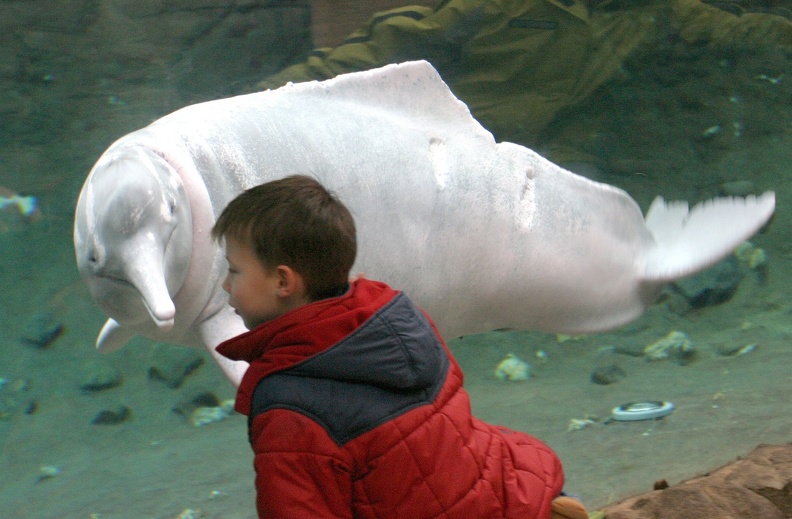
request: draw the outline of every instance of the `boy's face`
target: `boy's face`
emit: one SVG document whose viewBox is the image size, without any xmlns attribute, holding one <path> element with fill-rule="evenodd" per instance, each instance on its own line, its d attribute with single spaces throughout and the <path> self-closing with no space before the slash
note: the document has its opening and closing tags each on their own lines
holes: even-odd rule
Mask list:
<svg viewBox="0 0 792 519">
<path fill-rule="evenodd" d="M 226 236 L 226 256 L 230 266 L 222 287 L 229 295 L 229 304 L 243 320 L 246 327 L 252 329 L 263 323 L 271 320 L 306 302 L 301 290 L 301 279 L 296 279 L 300 286 L 294 287 L 295 280 L 289 278 L 297 273 L 287 267 L 279 266 L 273 269 L 267 269 L 258 258 L 252 247 L 245 242 Z"/>
</svg>

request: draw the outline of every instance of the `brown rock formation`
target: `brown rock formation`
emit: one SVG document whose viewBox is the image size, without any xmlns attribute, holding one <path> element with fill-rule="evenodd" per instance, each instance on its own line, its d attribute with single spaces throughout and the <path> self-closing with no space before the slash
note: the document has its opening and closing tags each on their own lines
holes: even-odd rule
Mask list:
<svg viewBox="0 0 792 519">
<path fill-rule="evenodd" d="M 604 510 L 607 519 L 784 519 L 792 517 L 792 444 L 786 445 L 760 445 L 747 456 L 709 473 L 661 490 L 656 490 L 629 498 Z"/>
<path fill-rule="evenodd" d="M 439 4 L 441 0 L 370 0 L 366 1 L 356 0 L 312 0 L 312 33 L 314 45 L 318 47 L 334 47 L 340 44 L 346 36 L 364 24 L 374 13 L 408 5 L 420 5 L 434 7 Z"/>
</svg>

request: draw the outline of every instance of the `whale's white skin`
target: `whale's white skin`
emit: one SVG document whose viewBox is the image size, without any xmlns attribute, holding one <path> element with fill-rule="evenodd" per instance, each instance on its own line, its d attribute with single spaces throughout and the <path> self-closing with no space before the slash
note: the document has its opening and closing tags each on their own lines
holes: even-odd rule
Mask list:
<svg viewBox="0 0 792 519">
<path fill-rule="evenodd" d="M 209 237 L 215 218 L 235 195 L 255 185 L 295 173 L 312 175 L 338 195 L 350 209 L 358 226 L 359 256 L 353 270 L 401 289 L 430 314 L 446 337 L 503 328 L 533 329 L 577 334 L 614 328 L 639 316 L 656 298 L 665 283 L 711 266 L 758 230 L 773 215 L 774 193 L 743 199 L 717 199 L 688 210 L 687 205 L 656 200 L 644 218 L 635 201 L 620 189 L 580 177 L 513 143 L 496 143 L 426 62 L 412 62 L 284 88 L 188 106 L 116 141 L 100 158 L 86 180 L 77 205 L 74 237 L 78 267 L 99 307 L 110 317 L 97 340 L 98 349 L 112 352 L 137 334 L 159 341 L 208 347 L 232 383 L 238 383 L 247 365 L 222 359 L 214 350 L 218 343 L 246 330 L 229 306 L 221 286 L 227 267 L 222 246 Z"/>
</svg>

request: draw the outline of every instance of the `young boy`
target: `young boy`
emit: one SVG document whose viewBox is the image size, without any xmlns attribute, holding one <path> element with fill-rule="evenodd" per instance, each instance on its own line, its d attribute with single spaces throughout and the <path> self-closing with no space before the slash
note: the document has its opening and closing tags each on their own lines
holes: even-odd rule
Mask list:
<svg viewBox="0 0 792 519">
<path fill-rule="evenodd" d="M 252 188 L 235 198 L 219 217 L 211 235 L 225 241 L 229 269 L 223 287 L 229 294 L 229 301 L 250 331 L 218 345 L 218 351 L 230 359 L 250 362 L 237 393 L 236 410 L 249 416 L 249 439 L 254 449 L 258 515 L 269 518 L 498 518 L 545 519 L 549 517 L 587 519 L 586 511 L 577 501 L 561 495 L 563 474 L 560 462 L 550 448 L 530 435 L 487 424 L 472 416 L 467 392 L 462 387 L 463 374 L 429 318 L 404 295 L 379 282 L 366 279 L 347 282 L 356 254 L 355 222 L 346 207 L 317 181 L 305 176 L 292 176 Z"/>
</svg>

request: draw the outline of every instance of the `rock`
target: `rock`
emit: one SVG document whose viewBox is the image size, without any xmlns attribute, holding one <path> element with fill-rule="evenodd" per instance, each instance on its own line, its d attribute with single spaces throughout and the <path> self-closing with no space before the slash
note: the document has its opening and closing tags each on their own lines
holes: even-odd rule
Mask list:
<svg viewBox="0 0 792 519">
<path fill-rule="evenodd" d="M 118 425 L 128 420 L 131 414 L 131 410 L 127 406 L 119 405 L 115 409 L 103 410 L 98 413 L 91 422 L 92 424 L 99 425 Z"/>
<path fill-rule="evenodd" d="M 20 31 L 22 27 L 28 30 L 56 33 L 83 33 L 98 17 L 100 0 L 42 0 L 36 2 L 35 7 L 31 7 L 28 2 L 3 2 L 0 6 L 3 21 L 0 25 L 6 34 L 14 30 Z M 14 26 L 13 23 L 25 24 L 21 26 Z"/>
<path fill-rule="evenodd" d="M 120 371 L 107 363 L 93 362 L 85 369 L 85 375 L 79 389 L 88 392 L 94 392 L 109 389 L 120 385 L 122 377 Z"/>
<path fill-rule="evenodd" d="M 29 387 L 29 382 L 23 378 L 12 382 L 5 378 L 0 377 L 0 420 L 10 419 L 14 416 L 21 410 L 24 415 L 35 414 L 39 404 L 28 395 Z"/>
<path fill-rule="evenodd" d="M 753 274 L 756 280 L 760 284 L 764 284 L 767 280 L 769 265 L 769 257 L 766 250 L 753 244 L 752 242 L 746 241 L 737 248 L 734 253 L 734 257 L 738 260 L 741 266 Z"/>
<path fill-rule="evenodd" d="M 493 374 L 500 380 L 514 382 L 528 380 L 531 376 L 531 368 L 529 364 L 512 353 L 508 353 L 496 366 Z"/>
<path fill-rule="evenodd" d="M 234 414 L 234 400 L 230 399 L 221 402 L 215 394 L 211 392 L 205 391 L 196 394 L 192 397 L 181 401 L 172 409 L 172 411 L 186 418 L 193 426 L 197 427 L 223 420 Z"/>
<path fill-rule="evenodd" d="M 696 355 L 696 350 L 695 345 L 685 332 L 673 330 L 666 335 L 644 348 L 644 355 L 647 361 L 652 361 L 670 359 L 681 365 L 686 365 L 693 361 Z"/>
<path fill-rule="evenodd" d="M 164 344 L 158 344 L 148 371 L 148 376 L 150 380 L 158 380 L 164 382 L 169 388 L 178 388 L 190 374 L 203 364 L 205 358 L 195 350 Z"/>
<path fill-rule="evenodd" d="M 356 0 L 312 0 L 311 5 L 312 17 L 311 24 L 313 41 L 316 48 L 339 46 L 352 32 L 365 25 L 369 18 L 375 13 L 408 5 L 421 5 L 431 7 L 435 7 L 440 4 L 440 0 L 413 0 L 409 2 L 402 0 L 370 0 L 363 2 Z"/>
<path fill-rule="evenodd" d="M 746 344 L 738 343 L 728 343 L 719 345 L 715 350 L 718 355 L 730 357 L 736 357 L 750 353 L 756 350 L 758 346 L 756 343 L 750 343 Z"/>
<path fill-rule="evenodd" d="M 619 354 L 627 355 L 633 357 L 643 357 L 644 353 L 645 345 L 638 341 L 636 337 L 632 339 L 620 341 L 612 347 L 612 351 Z"/>
<path fill-rule="evenodd" d="M 746 457 L 723 467 L 707 475 L 703 475 L 670 487 L 631 497 L 608 507 L 602 511 L 608 519 L 784 519 L 792 516 L 792 444 L 784 445 L 760 445 Z"/>
<path fill-rule="evenodd" d="M 292 63 L 295 57 L 310 51 L 310 7 L 298 2 L 264 5 L 251 5 L 244 8 L 240 7 L 217 16 L 205 27 L 196 23 L 188 24 L 184 29 L 199 28 L 204 31 L 199 37 L 185 37 L 180 40 L 186 42 L 178 60 L 171 70 L 175 83 L 181 92 L 190 92 L 194 99 L 211 99 L 232 94 L 251 88 L 256 81 L 273 74 Z M 170 15 L 171 23 L 181 22 L 185 15 L 182 11 Z"/>
<path fill-rule="evenodd" d="M 53 312 L 44 311 L 36 313 L 27 324 L 20 339 L 24 343 L 39 349 L 43 349 L 47 347 L 59 337 L 63 332 L 65 328 L 63 324 L 58 320 Z"/>
<path fill-rule="evenodd" d="M 59 475 L 63 471 L 60 467 L 53 465 L 47 465 L 40 467 L 39 473 L 37 477 L 37 483 L 53 478 Z"/>
<path fill-rule="evenodd" d="M 696 275 L 677 281 L 673 285 L 680 294 L 684 296 L 691 307 L 697 308 L 720 304 L 730 299 L 736 291 L 740 282 L 744 276 L 744 271 L 740 268 L 737 258 L 729 257 L 710 268 Z"/>
<path fill-rule="evenodd" d="M 220 406 L 200 407 L 196 408 L 190 415 L 190 422 L 194 427 L 198 427 L 209 424 L 225 420 L 227 418 L 233 415 L 234 409 L 234 399 L 223 401 Z"/>
<path fill-rule="evenodd" d="M 603 385 L 609 385 L 620 381 L 626 377 L 626 372 L 618 366 L 614 364 L 609 365 L 597 368 L 591 375 L 590 379 L 592 383 Z"/>
<path fill-rule="evenodd" d="M 679 316 L 684 316 L 693 308 L 687 298 L 677 291 L 668 291 L 665 298 L 665 305 L 670 311 Z"/>
<path fill-rule="evenodd" d="M 22 408 L 23 414 L 27 415 L 31 415 L 35 414 L 38 410 L 38 402 L 35 400 L 29 400 Z"/>
<path fill-rule="evenodd" d="M 172 410 L 174 412 L 185 417 L 189 417 L 197 408 L 206 407 L 216 407 L 220 405 L 220 400 L 214 393 L 207 391 L 202 391 L 189 398 L 180 401 Z"/>
<path fill-rule="evenodd" d="M 228 10 L 233 9 L 236 2 L 229 0 L 202 0 L 172 1 L 164 2 L 161 0 L 118 0 L 113 3 L 116 10 L 128 17 L 134 19 L 148 19 L 159 16 L 179 13 L 200 12 L 212 12 L 221 13 Z"/>
<path fill-rule="evenodd" d="M 88 139 L 99 139 L 106 148 L 106 132 L 125 133 L 188 103 L 232 95 L 290 64 L 314 48 L 310 36 L 311 2 L 273 2 L 269 0 L 30 0 L 0 2 L 0 37 L 4 51 L 0 57 L 0 95 L 4 101 L 0 111 L 0 141 L 46 146 L 64 136 L 79 134 Z"/>
</svg>

